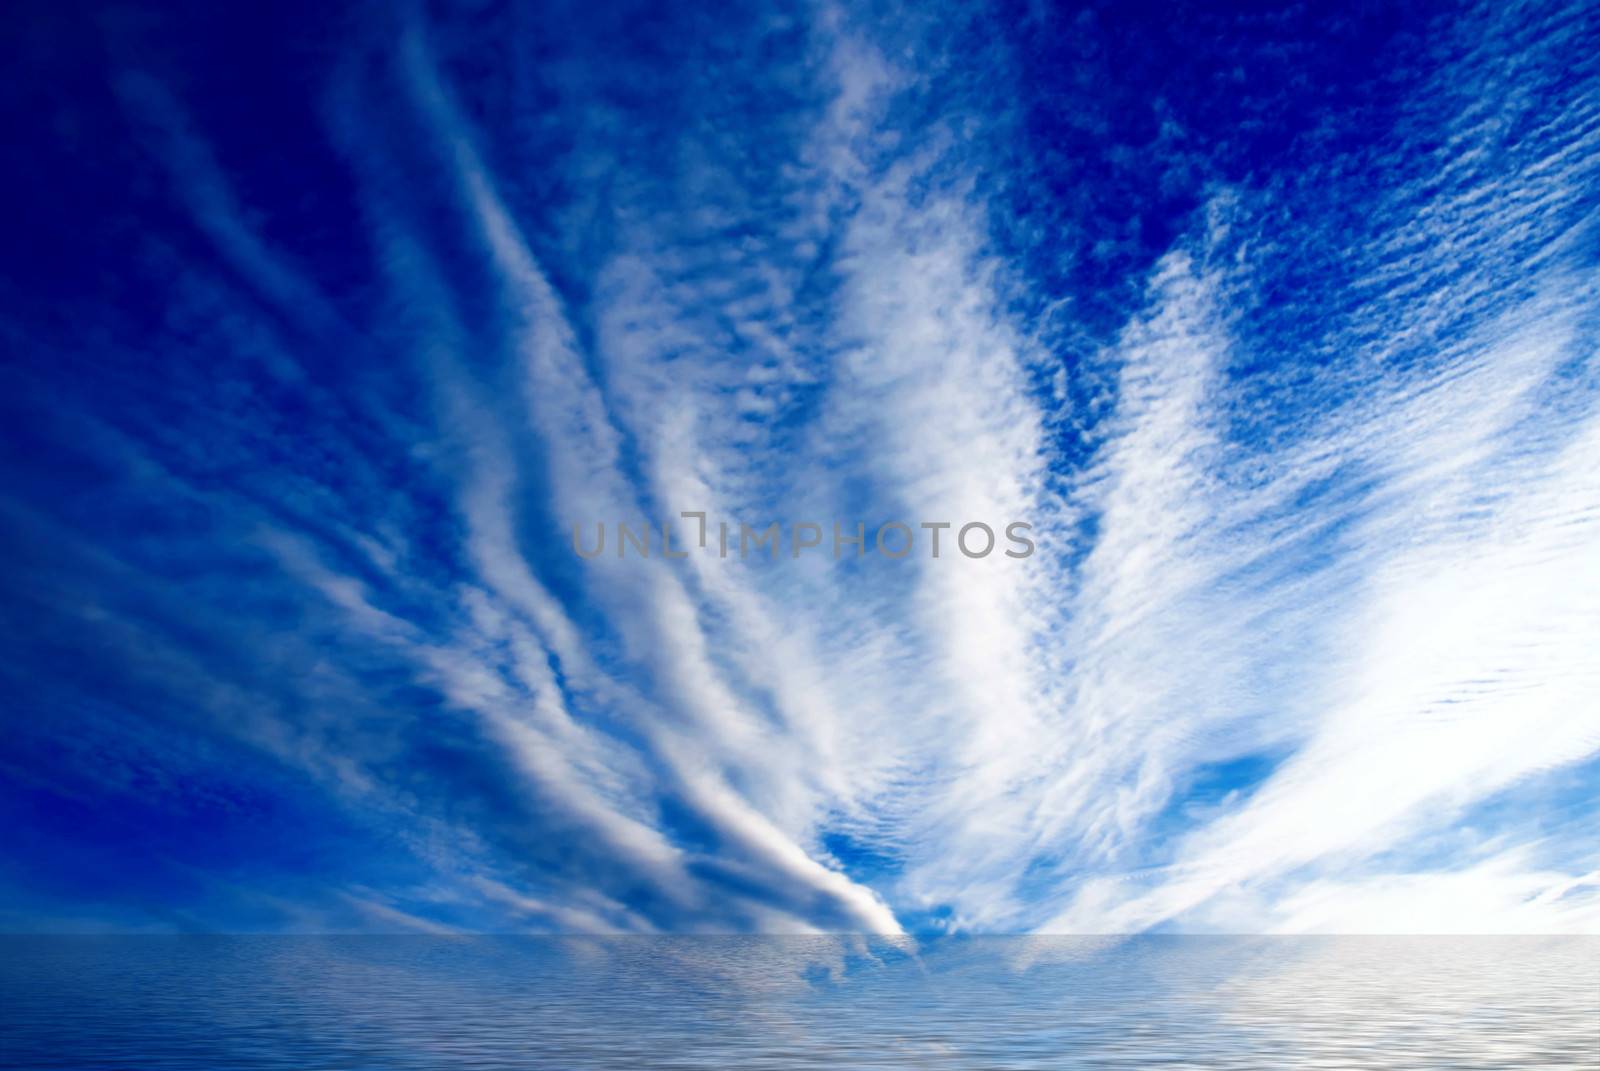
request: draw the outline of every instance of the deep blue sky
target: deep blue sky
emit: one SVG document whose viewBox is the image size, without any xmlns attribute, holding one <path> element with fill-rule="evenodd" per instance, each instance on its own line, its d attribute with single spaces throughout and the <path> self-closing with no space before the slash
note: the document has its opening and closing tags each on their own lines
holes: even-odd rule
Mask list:
<svg viewBox="0 0 1600 1071">
<path fill-rule="evenodd" d="M 1589 4 L 1182 5 L 52 4 L 24 1 L 3 15 L 6 240 L 0 246 L 0 720 L 0 929 L 714 931 L 1595 930 L 1600 866 L 1600 386 L 1596 211 L 1600 204 L 1600 14 Z M 578 558 L 571 527 L 658 521 L 687 509 L 736 526 L 818 522 L 830 538 L 802 558 Z M 833 561 L 831 525 L 1028 522 L 1039 547 L 1028 559 L 928 554 Z"/>
</svg>

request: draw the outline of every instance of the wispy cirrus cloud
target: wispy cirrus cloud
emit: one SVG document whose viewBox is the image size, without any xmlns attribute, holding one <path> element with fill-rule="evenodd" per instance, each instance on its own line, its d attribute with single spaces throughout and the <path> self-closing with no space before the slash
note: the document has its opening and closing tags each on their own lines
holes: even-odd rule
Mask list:
<svg viewBox="0 0 1600 1071">
<path fill-rule="evenodd" d="M 266 755 L 273 767 L 232 787 L 339 816 L 363 851 L 309 865 L 266 837 L 258 866 L 301 928 L 377 927 L 649 932 L 1589 929 L 1595 922 L 1590 829 L 1566 812 L 1594 792 L 1600 435 L 1585 191 L 1592 186 L 1593 101 L 1534 61 L 1560 115 L 1516 138 L 1450 87 L 1495 85 L 1493 43 L 1425 64 L 1373 146 L 1329 151 L 1326 174 L 1261 180 L 1213 166 L 1111 327 L 1092 321 L 1126 282 L 1092 295 L 1093 265 L 1047 266 L 1059 247 L 1123 265 L 1142 240 L 1073 192 L 1095 176 L 1049 176 L 1073 226 L 1119 233 L 1104 247 L 1042 232 L 1010 140 L 1038 137 L 1025 98 L 962 72 L 1003 68 L 1016 42 L 953 44 L 937 18 L 889 25 L 820 8 L 701 27 L 694 53 L 719 73 L 645 52 L 626 78 L 576 62 L 629 28 L 579 20 L 571 46 L 434 25 L 417 12 L 353 23 L 351 45 L 314 80 L 319 165 L 340 176 L 354 217 L 322 221 L 339 256 L 312 256 L 251 200 L 280 198 L 153 73 L 124 72 L 116 100 L 196 233 L 156 230 L 143 261 L 170 269 L 168 319 L 71 338 L 121 361 L 118 332 L 152 341 L 169 363 L 122 411 L 88 390 L 69 395 L 49 429 L 103 470 L 127 534 L 105 533 L 22 487 L 6 503 L 41 566 L 11 580 L 54 624 L 31 643 L 54 659 L 80 635 L 100 673 L 59 693 L 121 692 L 140 740 L 194 732 L 219 754 Z M 801 558 L 577 556 L 567 542 L 574 525 L 659 523 L 689 509 L 736 524 L 817 522 L 826 546 Z M 833 560 L 831 525 L 939 522 L 1029 522 L 1038 551 L 1025 559 L 944 554 Z M 1366 234 L 1347 241 L 1343 206 L 1364 166 L 1381 175 Z M 1191 145 L 1160 182 L 1171 185 L 1206 161 L 1178 116 L 1165 117 L 1161 145 Z M 121 793 L 90 748 L 58 779 Z M 18 373 L 30 398 L 58 382 L 42 361 Z M 1297 250 L 1344 258 L 1303 278 Z M 191 764 L 228 786 L 220 758 Z M 154 719 L 146 694 L 183 712 Z M 41 673 L 28 702 L 57 694 Z"/>
</svg>

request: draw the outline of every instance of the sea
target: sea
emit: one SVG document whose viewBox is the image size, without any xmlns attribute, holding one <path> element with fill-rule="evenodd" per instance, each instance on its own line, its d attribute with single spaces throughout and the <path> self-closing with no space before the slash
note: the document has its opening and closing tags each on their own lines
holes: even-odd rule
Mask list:
<svg viewBox="0 0 1600 1071">
<path fill-rule="evenodd" d="M 839 937 L 279 936 L 143 935 L 0 937 L 0 1067 L 8 1069 L 204 1069 L 783 1069 L 1044 1069 L 1097 1068 L 1600 1069 L 1600 937 L 944 937 L 932 939 Z"/>
</svg>

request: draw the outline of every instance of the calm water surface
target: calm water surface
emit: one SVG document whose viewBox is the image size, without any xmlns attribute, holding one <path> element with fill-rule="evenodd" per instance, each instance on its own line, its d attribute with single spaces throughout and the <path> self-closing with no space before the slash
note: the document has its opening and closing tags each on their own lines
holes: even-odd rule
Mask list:
<svg viewBox="0 0 1600 1071">
<path fill-rule="evenodd" d="M 916 942 L 852 938 L 0 937 L 0 1067 L 141 1069 L 736 1068 L 1600 1068 L 1600 938 L 974 938 Z"/>
</svg>

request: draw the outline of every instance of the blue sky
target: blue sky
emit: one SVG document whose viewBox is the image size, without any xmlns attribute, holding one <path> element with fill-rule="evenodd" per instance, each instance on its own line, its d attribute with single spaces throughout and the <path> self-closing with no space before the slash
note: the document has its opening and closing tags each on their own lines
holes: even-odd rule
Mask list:
<svg viewBox="0 0 1600 1071">
<path fill-rule="evenodd" d="M 606 4 L 18 6 L 6 14 L 7 233 L 0 276 L 0 533 L 0 928 L 30 930 L 701 932 L 1600 932 L 1600 275 L 1600 12 L 1585 4 L 1157 8 L 1149 6 Z M 735 524 L 1030 523 L 1036 553 L 889 557 L 577 557 L 572 526 L 660 521 L 685 510 Z"/>
</svg>

